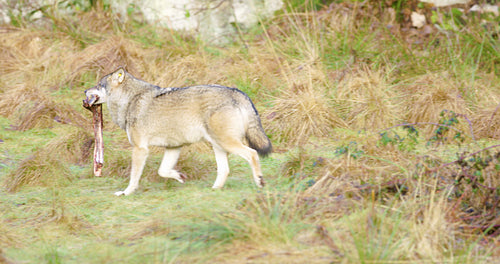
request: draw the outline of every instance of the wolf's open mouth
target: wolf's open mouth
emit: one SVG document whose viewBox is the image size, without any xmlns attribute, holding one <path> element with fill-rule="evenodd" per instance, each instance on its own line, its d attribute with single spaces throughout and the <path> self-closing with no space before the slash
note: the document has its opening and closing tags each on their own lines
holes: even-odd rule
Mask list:
<svg viewBox="0 0 500 264">
<path fill-rule="evenodd" d="M 83 106 L 88 109 L 89 108 L 97 101 L 99 100 L 99 96 L 95 95 L 90 95 L 90 97 L 85 97 L 87 98 L 83 100 Z"/>
</svg>

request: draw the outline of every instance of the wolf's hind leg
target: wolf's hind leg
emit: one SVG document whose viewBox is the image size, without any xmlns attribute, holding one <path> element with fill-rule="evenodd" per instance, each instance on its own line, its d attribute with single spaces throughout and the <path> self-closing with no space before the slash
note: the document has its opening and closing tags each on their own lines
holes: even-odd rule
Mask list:
<svg viewBox="0 0 500 264">
<path fill-rule="evenodd" d="M 177 162 L 180 154 L 180 148 L 176 148 L 178 149 L 166 149 L 165 153 L 162 160 L 158 173 L 161 177 L 167 178 L 171 178 L 175 179 L 180 182 L 183 183 L 186 178 L 186 176 L 173 169 Z"/>
<path fill-rule="evenodd" d="M 143 170 L 149 151 L 147 147 L 134 147 L 132 154 L 132 165 L 130 177 L 130 181 L 128 187 L 124 191 L 120 191 L 115 193 L 116 196 L 125 195 L 129 195 L 137 189 Z"/>
<path fill-rule="evenodd" d="M 246 146 L 241 142 L 237 140 L 226 140 L 223 146 L 226 151 L 240 156 L 246 160 L 249 164 L 252 170 L 253 177 L 255 182 L 258 187 L 263 187 L 265 183 L 263 179 L 261 168 L 257 151 L 251 148 Z"/>
<path fill-rule="evenodd" d="M 219 165 L 219 162 L 224 163 L 227 168 L 227 172 L 229 172 L 227 165 L 227 153 L 232 153 L 240 156 L 246 160 L 252 169 L 253 178 L 258 187 L 263 187 L 264 185 L 258 154 L 255 150 L 249 147 L 245 146 L 241 140 L 245 133 L 245 126 L 242 122 L 242 116 L 237 114 L 240 112 L 231 110 L 223 112 L 222 110 L 212 115 L 209 121 L 209 132 L 210 136 L 209 140 L 212 144 L 216 142 L 216 146 L 220 146 L 221 151 L 217 151 L 214 144 L 214 148 L 218 167 L 224 167 Z M 219 168 L 218 170 L 218 175 L 214 188 L 223 186 L 216 185 L 219 183 L 223 184 L 228 174 L 219 173 Z M 218 152 L 220 158 L 217 158 Z M 224 156 L 220 154 L 224 152 Z"/>
<path fill-rule="evenodd" d="M 221 148 L 217 146 L 214 145 L 213 147 L 216 159 L 217 167 L 217 177 L 215 182 L 212 188 L 217 189 L 222 188 L 224 185 L 226 180 L 229 173 L 229 167 L 227 157 L 227 152 Z"/>
<path fill-rule="evenodd" d="M 258 153 L 253 149 L 242 144 L 240 146 L 231 148 L 230 152 L 238 155 L 245 159 L 249 164 L 251 166 L 253 177 L 255 182 L 258 187 L 262 187 L 266 184 L 265 183 L 263 179 L 260 163 Z"/>
</svg>

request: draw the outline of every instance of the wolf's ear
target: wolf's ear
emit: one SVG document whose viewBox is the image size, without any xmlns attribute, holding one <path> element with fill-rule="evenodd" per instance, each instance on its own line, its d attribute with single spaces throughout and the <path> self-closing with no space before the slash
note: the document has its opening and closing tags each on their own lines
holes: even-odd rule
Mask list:
<svg viewBox="0 0 500 264">
<path fill-rule="evenodd" d="M 112 81 L 116 83 L 117 84 L 121 84 L 123 81 L 125 77 L 125 73 L 123 68 L 119 68 L 115 73 L 113 73 L 112 77 Z"/>
</svg>

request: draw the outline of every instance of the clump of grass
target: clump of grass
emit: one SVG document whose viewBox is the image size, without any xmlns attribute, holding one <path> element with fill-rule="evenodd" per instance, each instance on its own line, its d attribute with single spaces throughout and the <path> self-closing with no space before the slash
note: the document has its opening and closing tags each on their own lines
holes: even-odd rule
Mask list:
<svg viewBox="0 0 500 264">
<path fill-rule="evenodd" d="M 29 221 L 30 224 L 36 226 L 43 226 L 49 223 L 54 223 L 60 228 L 62 227 L 72 232 L 79 231 L 84 228 L 89 228 L 90 226 L 83 216 L 76 212 L 73 204 L 67 204 L 68 199 L 67 192 L 59 186 L 59 182 L 53 182 L 53 185 L 48 188 L 50 194 L 45 201 L 38 205 L 40 211 L 38 215 Z"/>
<path fill-rule="evenodd" d="M 242 201 L 233 209 L 229 211 L 217 212 L 210 212 L 210 215 L 201 216 L 197 221 L 190 223 L 184 231 L 180 232 L 173 231 L 169 235 L 175 239 L 184 240 L 189 240 L 188 248 L 183 251 L 202 251 L 209 247 L 218 252 L 223 245 L 244 243 L 248 246 L 253 247 L 261 247 L 265 245 L 272 245 L 291 246 L 295 244 L 294 238 L 305 229 L 311 226 L 305 220 L 307 210 L 310 208 L 310 204 L 306 203 L 299 193 L 284 193 L 280 194 L 270 193 L 261 193 L 263 194 L 253 195 L 248 197 Z"/>
<path fill-rule="evenodd" d="M 266 131 L 271 134 L 274 140 L 288 143 L 294 145 L 307 142 L 310 137 L 329 137 L 335 127 L 344 127 L 345 125 L 342 119 L 337 116 L 332 108 L 332 102 L 324 94 L 309 87 L 297 87 L 296 92 L 285 93 L 283 97 L 278 98 L 274 100 L 274 104 L 271 108 L 267 109 L 263 115 Z"/>
<path fill-rule="evenodd" d="M 478 111 L 474 116 L 473 125 L 475 129 L 475 133 L 478 138 L 489 138 L 500 139 L 500 131 L 497 129 L 500 125 L 500 104 L 496 105 L 498 106 L 486 107 Z"/>
<path fill-rule="evenodd" d="M 69 163 L 79 165 L 83 165 L 90 160 L 93 152 L 94 136 L 89 130 L 80 127 L 64 125 L 65 126 L 60 126 L 54 131 L 58 134 L 62 135 L 51 140 L 43 149 L 43 151 L 59 156 L 59 158 Z"/>
<path fill-rule="evenodd" d="M 130 234 L 126 239 L 131 241 L 143 239 L 145 237 L 153 235 L 154 236 L 164 236 L 168 235 L 171 231 L 170 224 L 163 218 L 153 218 L 144 222 L 138 223 L 134 223 L 134 225 L 133 234 Z"/>
<path fill-rule="evenodd" d="M 333 241 L 342 241 L 342 243 L 336 243 L 344 257 L 354 263 L 387 262 L 404 259 L 404 253 L 398 248 L 398 242 L 404 234 L 404 227 L 401 214 L 380 208 L 368 208 L 345 216 L 338 220 L 330 233 Z"/>
<path fill-rule="evenodd" d="M 297 150 L 292 152 L 288 153 L 286 162 L 283 162 L 280 167 L 280 173 L 278 174 L 288 177 L 305 176 L 300 174 L 305 174 L 310 171 L 309 167 L 313 164 L 315 157 L 311 155 L 308 151 L 299 146 Z"/>
<path fill-rule="evenodd" d="M 405 113 L 404 120 L 410 123 L 427 122 L 436 122 L 440 120 L 440 114 L 443 110 L 452 111 L 458 114 L 469 116 L 472 112 L 464 95 L 448 73 L 443 71 L 442 73 L 430 73 L 416 77 L 412 84 L 405 87 L 403 93 L 407 94 L 404 113 Z M 458 128 L 464 131 L 469 131 L 468 127 L 466 126 L 467 122 L 462 122 L 463 126 L 458 126 Z"/>
<path fill-rule="evenodd" d="M 81 129 L 75 127 L 72 131 L 65 130 L 65 134 L 61 137 L 57 137 L 50 141 L 44 146 L 36 151 L 31 155 L 21 161 L 15 169 L 7 175 L 5 184 L 7 191 L 12 192 L 16 191 L 21 187 L 25 185 L 32 186 L 38 185 L 47 186 L 52 186 L 55 184 L 59 184 L 63 185 L 67 184 L 73 180 L 75 176 L 71 171 L 69 165 L 72 164 L 83 164 L 90 156 L 93 140 L 92 136 L 87 132 Z"/>
<path fill-rule="evenodd" d="M 7 223 L 3 221 L 0 221 L 0 248 L 4 248 L 20 246 L 21 243 L 20 238 L 16 233 L 12 232 L 13 228 Z M 2 259 L 2 253 L 0 249 L 0 263 Z M 3 214 L 2 217 L 3 219 Z"/>
<path fill-rule="evenodd" d="M 207 57 L 197 55 L 188 55 L 181 57 L 177 57 L 169 63 L 166 63 L 159 61 L 155 70 L 149 73 L 151 77 L 156 79 L 158 84 L 163 87 L 180 87 L 203 83 L 217 83 L 221 84 L 225 76 L 224 72 L 219 70 L 226 65 L 221 65 L 217 69 L 213 69 L 207 62 Z"/>
<path fill-rule="evenodd" d="M 264 244 L 267 242 L 272 241 L 284 244 L 292 244 L 295 236 L 309 226 L 304 220 L 307 216 L 307 211 L 311 205 L 307 202 L 303 202 L 302 196 L 298 193 L 291 192 L 282 194 L 270 193 L 263 193 L 244 200 L 240 205 L 235 212 L 223 214 L 211 220 L 214 224 L 224 226 L 232 235 L 234 239 L 248 241 L 255 245 Z"/>
<path fill-rule="evenodd" d="M 418 196 L 416 191 L 414 196 L 410 198 L 406 205 L 406 212 L 411 212 L 408 216 L 408 231 L 410 235 L 401 240 L 400 248 L 404 251 L 408 258 L 415 260 L 420 259 L 424 259 L 434 261 L 441 261 L 448 258 L 448 253 L 455 246 L 456 236 L 457 224 L 448 220 L 449 209 L 450 207 L 446 200 L 449 194 L 446 191 L 442 192 L 438 192 L 435 185 L 427 187 L 423 186 L 420 187 L 430 189 L 424 203 Z"/>
<path fill-rule="evenodd" d="M 89 46 L 77 53 L 71 56 L 67 56 L 65 64 L 71 69 L 71 73 L 67 78 L 67 82 L 72 82 L 84 73 L 90 71 L 99 73 L 102 76 L 115 70 L 120 66 L 125 66 L 129 72 L 137 76 L 139 76 L 141 72 L 145 70 L 142 65 L 145 59 L 143 58 L 144 52 L 139 45 L 135 42 L 125 38 L 117 36 L 114 36 L 106 40 Z"/>
<path fill-rule="evenodd" d="M 47 186 L 51 186 L 56 182 L 62 185 L 67 184 L 71 181 L 72 177 L 68 164 L 52 153 L 42 150 L 38 151 L 21 161 L 17 168 L 6 176 L 5 186 L 7 191 L 14 192 L 23 186 L 33 186 L 38 185 Z"/>
<path fill-rule="evenodd" d="M 85 127 L 88 123 L 85 117 L 68 104 L 54 101 L 51 97 L 45 95 L 35 87 L 22 86 L 6 91 L 0 98 L 0 115 L 16 120 L 15 129 L 22 131 L 34 128 L 49 128 L 58 123 L 69 124 L 73 124 Z"/>
<path fill-rule="evenodd" d="M 373 199 L 359 200 L 356 204 L 364 204 L 361 210 L 357 210 L 345 215 L 333 222 L 323 221 L 332 241 L 342 241 L 342 243 L 335 243 L 344 258 L 357 263 L 403 261 L 425 261 L 440 262 L 453 259 L 458 257 L 448 254 L 453 247 L 462 246 L 453 243 L 457 242 L 456 234 L 453 230 L 457 229 L 456 223 L 450 222 L 448 218 L 450 206 L 445 200 L 449 193 L 434 190 L 424 190 L 431 192 L 423 198 L 416 195 L 404 196 L 401 201 L 393 200 L 389 207 L 382 205 Z"/>
<path fill-rule="evenodd" d="M 401 117 L 403 112 L 402 109 L 401 96 L 391 83 L 391 75 L 390 70 L 374 69 L 365 66 L 353 72 L 349 76 L 345 77 L 338 85 L 335 94 L 332 94 L 339 108 L 340 113 L 351 127 L 357 129 L 365 129 L 371 131 L 375 131 L 395 124 Z"/>
<path fill-rule="evenodd" d="M 362 192 L 366 194 L 374 189 L 376 193 L 383 193 L 382 189 L 396 189 L 400 180 L 404 180 L 409 176 L 416 157 L 413 152 L 407 152 L 391 145 L 384 146 L 380 143 L 378 135 L 370 133 L 359 133 L 355 134 L 343 133 L 341 139 L 332 144 L 325 145 L 323 151 L 329 152 L 330 156 L 321 156 L 320 161 L 315 162 L 318 166 L 314 170 L 316 176 L 314 184 L 305 192 L 311 195 L 322 195 L 362 197 Z M 397 190 L 389 192 L 398 192 Z"/>
<path fill-rule="evenodd" d="M 11 74 L 19 76 L 27 73 L 31 73 L 46 69 L 48 62 L 54 60 L 50 55 L 54 52 L 51 37 L 51 33 L 48 32 L 28 30 L 16 30 L 4 32 L 5 36 L 0 43 L 0 46 L 3 52 L 0 57 L 3 61 L 0 73 L 4 74 L 10 77 Z"/>
</svg>

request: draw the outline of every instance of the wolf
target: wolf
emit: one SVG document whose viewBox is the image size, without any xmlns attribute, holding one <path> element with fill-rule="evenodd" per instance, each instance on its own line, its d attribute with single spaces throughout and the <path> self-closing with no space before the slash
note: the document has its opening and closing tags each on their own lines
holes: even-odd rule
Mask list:
<svg viewBox="0 0 500 264">
<path fill-rule="evenodd" d="M 238 155 L 245 159 L 250 165 L 255 183 L 259 187 L 263 187 L 264 183 L 259 158 L 267 156 L 272 150 L 272 144 L 263 129 L 259 115 L 251 99 L 243 92 L 237 89 L 218 85 L 201 85 L 179 88 L 161 88 L 133 76 L 122 67 L 100 79 L 97 85 L 85 91 L 87 98 L 92 98 L 91 104 L 100 104 L 107 103 L 110 116 L 113 122 L 126 131 L 129 141 L 132 146 L 132 163 L 130 175 L 130 181 L 126 190 L 115 192 L 116 196 L 129 195 L 137 189 L 148 155 L 150 146 L 159 146 L 165 148 L 165 153 L 162 159 L 158 172 L 161 177 L 176 179 L 183 184 L 187 177 L 174 169 L 179 157 L 181 147 L 193 143 L 205 140 L 211 143 L 215 155 L 217 167 L 217 176 L 212 188 L 216 189 L 224 187 L 229 171 L 227 155 L 231 153 Z"/>
</svg>

